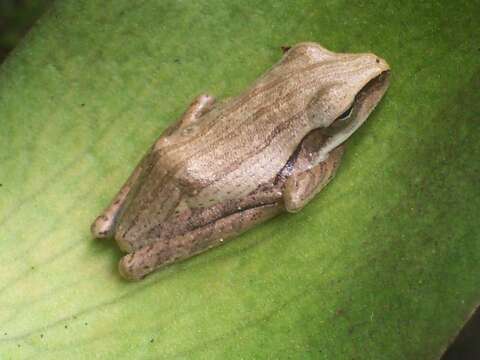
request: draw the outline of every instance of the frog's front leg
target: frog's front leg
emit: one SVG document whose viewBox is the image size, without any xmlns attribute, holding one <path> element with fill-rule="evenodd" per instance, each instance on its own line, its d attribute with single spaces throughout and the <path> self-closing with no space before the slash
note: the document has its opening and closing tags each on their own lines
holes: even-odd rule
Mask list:
<svg viewBox="0 0 480 360">
<path fill-rule="evenodd" d="M 332 151 L 329 154 L 327 159 L 319 164 L 314 166 L 311 168 L 302 172 L 292 174 L 286 181 L 283 194 L 284 204 L 287 211 L 292 212 L 296 212 L 300 210 L 319 192 L 327 185 L 334 176 L 340 164 L 341 158 L 343 154 L 345 145 L 340 145 Z"/>
<path fill-rule="evenodd" d="M 265 205 L 237 212 L 189 232 L 183 235 L 160 241 L 147 245 L 132 253 L 126 255 L 119 261 L 119 271 L 124 278 L 131 280 L 139 280 L 155 270 L 172 263 L 188 258 L 205 251 L 213 247 L 220 245 L 226 240 L 239 234 L 249 229 L 255 225 L 265 221 L 273 217 L 283 211 L 283 207 L 278 203 Z"/>
</svg>

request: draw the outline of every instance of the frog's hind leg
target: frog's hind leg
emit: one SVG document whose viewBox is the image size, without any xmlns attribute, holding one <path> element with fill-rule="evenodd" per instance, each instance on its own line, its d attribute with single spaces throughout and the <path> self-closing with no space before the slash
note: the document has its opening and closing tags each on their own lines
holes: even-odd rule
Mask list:
<svg viewBox="0 0 480 360">
<path fill-rule="evenodd" d="M 145 246 L 134 252 L 126 255 L 119 261 L 119 271 L 123 277 L 129 280 L 139 280 L 155 270 L 167 265 L 193 256 L 216 246 L 220 245 L 227 239 L 237 235 L 247 230 L 257 224 L 265 221 L 280 213 L 284 208 L 278 204 L 270 204 L 249 209 L 238 212 L 199 228 L 187 234 L 156 242 L 152 244 Z"/>
<path fill-rule="evenodd" d="M 292 212 L 296 212 L 300 210 L 319 192 L 332 180 L 340 164 L 341 158 L 343 154 L 345 145 L 341 145 L 330 152 L 327 159 L 319 164 L 309 169 L 290 176 L 286 181 L 283 196 L 284 204 L 287 211 Z"/>
<path fill-rule="evenodd" d="M 154 150 L 158 150 L 164 146 L 169 144 L 169 136 L 195 123 L 207 112 L 212 109 L 213 105 L 216 101 L 214 97 L 208 94 L 201 94 L 195 98 L 191 104 L 187 108 L 187 109 L 180 118 L 180 119 L 167 128 L 161 136 L 154 145 Z"/>
<path fill-rule="evenodd" d="M 92 235 L 96 238 L 107 238 L 113 236 L 115 229 L 115 223 L 129 193 L 134 185 L 137 181 L 144 167 L 145 161 L 149 157 L 150 151 L 140 162 L 128 179 L 116 195 L 110 204 L 96 219 L 91 226 Z"/>
<path fill-rule="evenodd" d="M 189 106 L 185 112 L 182 116 L 179 122 L 179 127 L 182 128 L 186 127 L 198 121 L 201 116 L 210 110 L 215 102 L 215 98 L 208 94 L 202 94 L 197 96 L 194 100 Z"/>
<path fill-rule="evenodd" d="M 153 147 L 139 163 L 129 178 L 106 209 L 96 219 L 91 226 L 91 232 L 95 238 L 107 238 L 113 236 L 115 229 L 115 222 L 125 203 L 127 196 L 134 185 L 137 181 L 142 171 L 146 167 L 146 163 L 150 157 L 151 152 L 156 150 L 164 144 L 168 143 L 168 136 L 180 129 L 182 129 L 194 123 L 205 113 L 210 110 L 215 101 L 213 96 L 207 94 L 203 94 L 196 97 L 179 120 L 166 130 L 155 143 Z"/>
</svg>

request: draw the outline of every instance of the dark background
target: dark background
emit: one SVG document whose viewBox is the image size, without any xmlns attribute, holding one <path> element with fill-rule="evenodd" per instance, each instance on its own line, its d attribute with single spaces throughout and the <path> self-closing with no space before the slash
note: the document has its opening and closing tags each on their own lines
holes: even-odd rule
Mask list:
<svg viewBox="0 0 480 360">
<path fill-rule="evenodd" d="M 0 0 L 0 63 L 4 60 L 7 55 L 16 45 L 36 20 L 47 8 L 51 1 L 47 0 Z"/>
<path fill-rule="evenodd" d="M 52 0 L 0 0 L 0 64 L 14 48 L 44 11 L 46 11 Z M 480 360 L 480 312 L 477 308 L 477 310 L 470 320 L 462 330 L 457 338 L 442 357 L 442 360 Z M 434 325 L 432 325 L 432 331 L 434 331 Z"/>
</svg>

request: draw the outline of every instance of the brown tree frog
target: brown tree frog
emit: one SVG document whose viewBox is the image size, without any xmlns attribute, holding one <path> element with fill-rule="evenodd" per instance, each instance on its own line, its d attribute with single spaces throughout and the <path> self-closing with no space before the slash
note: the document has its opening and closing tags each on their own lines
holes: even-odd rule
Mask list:
<svg viewBox="0 0 480 360">
<path fill-rule="evenodd" d="M 315 43 L 301 43 L 286 49 L 283 58 L 239 96 L 217 102 L 211 95 L 199 95 L 178 121 L 167 129 L 152 146 L 110 204 L 91 226 L 92 232 L 96 238 L 114 237 L 120 248 L 127 253 L 119 263 L 120 273 L 127 279 L 138 280 L 158 268 L 204 251 L 284 211 L 295 212 L 303 208 L 333 177 L 340 163 L 347 139 L 361 126 L 383 96 L 389 84 L 389 65 L 382 59 L 370 53 L 354 54 L 332 52 Z"/>
</svg>

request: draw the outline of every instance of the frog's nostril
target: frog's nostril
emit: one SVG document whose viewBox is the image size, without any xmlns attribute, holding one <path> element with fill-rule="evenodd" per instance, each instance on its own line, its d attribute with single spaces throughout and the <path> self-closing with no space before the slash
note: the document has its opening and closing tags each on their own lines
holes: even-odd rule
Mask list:
<svg viewBox="0 0 480 360">
<path fill-rule="evenodd" d="M 382 72 L 390 70 L 390 67 L 388 63 L 383 59 L 379 57 L 375 57 L 375 62 L 376 66 L 380 68 Z"/>
</svg>

